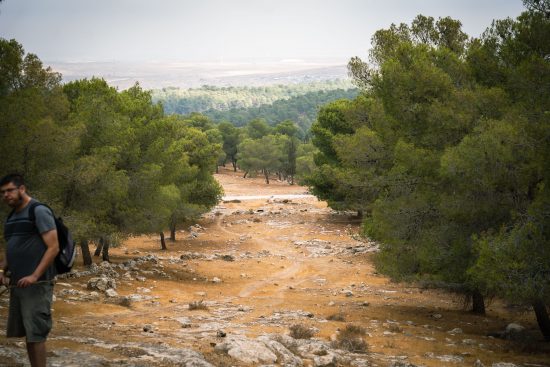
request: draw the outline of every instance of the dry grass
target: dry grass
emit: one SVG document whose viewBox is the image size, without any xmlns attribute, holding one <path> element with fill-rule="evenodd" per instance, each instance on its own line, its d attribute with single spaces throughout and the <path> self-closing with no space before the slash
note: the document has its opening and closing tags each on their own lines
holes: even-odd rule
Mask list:
<svg viewBox="0 0 550 367">
<path fill-rule="evenodd" d="M 194 301 L 189 303 L 189 310 L 208 310 L 208 309 L 207 305 L 201 300 L 199 301 Z"/>
<path fill-rule="evenodd" d="M 366 335 L 366 329 L 361 326 L 352 324 L 348 324 L 345 329 L 341 331 L 337 336 L 334 346 L 341 349 L 356 353 L 366 353 L 368 350 L 368 346 L 363 337 Z"/>
<path fill-rule="evenodd" d="M 314 330 L 304 325 L 300 324 L 297 324 L 293 325 L 289 328 L 290 332 L 290 336 L 294 338 L 295 339 L 310 339 L 315 334 Z"/>
<path fill-rule="evenodd" d="M 345 322 L 345 315 L 341 313 L 335 313 L 337 314 L 333 314 L 327 317 L 326 319 L 330 321 L 334 321 Z"/>
<path fill-rule="evenodd" d="M 403 331 L 403 330 L 398 324 L 394 323 L 390 323 L 388 327 L 388 329 L 390 332 L 397 333 L 402 333 Z"/>
</svg>

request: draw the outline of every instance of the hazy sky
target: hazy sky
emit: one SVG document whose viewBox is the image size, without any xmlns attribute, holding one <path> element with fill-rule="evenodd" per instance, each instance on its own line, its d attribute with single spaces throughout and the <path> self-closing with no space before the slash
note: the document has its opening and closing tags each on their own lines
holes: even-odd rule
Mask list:
<svg viewBox="0 0 550 367">
<path fill-rule="evenodd" d="M 453 17 L 462 21 L 464 30 L 471 36 L 478 36 L 495 19 L 517 16 L 524 9 L 520 0 L 261 0 L 51 0 L 4 0 L 0 5 L 0 37 L 9 39 L 14 38 L 23 45 L 26 51 L 35 53 L 44 61 L 229 61 L 237 59 L 307 59 L 330 58 L 346 61 L 353 56 L 366 56 L 372 34 L 378 29 L 388 27 L 391 23 L 410 22 L 418 14 Z"/>
</svg>

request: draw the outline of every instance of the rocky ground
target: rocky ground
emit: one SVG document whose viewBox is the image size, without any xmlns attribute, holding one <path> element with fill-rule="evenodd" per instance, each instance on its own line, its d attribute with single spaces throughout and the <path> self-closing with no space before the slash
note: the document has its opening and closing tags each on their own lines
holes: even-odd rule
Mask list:
<svg viewBox="0 0 550 367">
<path fill-rule="evenodd" d="M 305 188 L 278 182 L 265 185 L 261 179 L 244 179 L 226 169 L 217 176 L 231 200 L 221 203 L 195 225 L 179 232 L 177 242 L 168 242 L 168 250 L 161 251 L 158 237 L 131 237 L 122 246 L 111 250 L 111 264 L 96 259 L 92 268 L 77 267 L 71 276 L 58 281 L 55 292 L 54 327 L 48 342 L 50 366 L 391 366 L 486 366 L 501 367 L 524 366 L 550 366 L 550 346 L 542 342 L 532 313 L 495 300 L 491 303 L 485 316 L 473 315 L 464 310 L 462 298 L 445 292 L 406 284 L 395 284 L 375 272 L 371 258 L 378 245 L 358 237 L 359 223 L 350 213 L 334 212 L 305 192 Z M 0 366 L 27 366 L 24 341 L 0 336 Z M 5 329 L 7 309 L 7 294 L 0 296 L 0 328 Z"/>
</svg>

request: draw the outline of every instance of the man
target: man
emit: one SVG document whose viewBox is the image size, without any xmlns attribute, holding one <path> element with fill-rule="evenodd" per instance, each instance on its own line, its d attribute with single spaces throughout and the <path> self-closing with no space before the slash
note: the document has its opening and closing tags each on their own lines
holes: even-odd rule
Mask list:
<svg viewBox="0 0 550 367">
<path fill-rule="evenodd" d="M 32 367 L 46 367 L 46 339 L 52 326 L 51 309 L 53 290 L 53 281 L 55 274 L 54 259 L 59 251 L 59 247 L 55 222 L 52 212 L 46 207 L 42 205 L 35 207 L 35 218 L 34 222 L 29 219 L 29 209 L 34 200 L 28 195 L 22 175 L 10 174 L 0 179 L 0 193 L 4 202 L 13 209 L 4 226 L 4 236 L 6 240 L 6 249 L 4 258 L 0 266 L 0 280 L 1 284 L 7 284 L 7 272 L 9 271 L 10 302 L 7 329 L 7 337 L 26 337 L 26 343 L 29 359 Z"/>
</svg>

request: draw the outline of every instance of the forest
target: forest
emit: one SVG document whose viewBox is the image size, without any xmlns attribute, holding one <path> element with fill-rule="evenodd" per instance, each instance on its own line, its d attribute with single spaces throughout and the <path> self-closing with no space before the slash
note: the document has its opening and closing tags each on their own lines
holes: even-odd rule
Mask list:
<svg viewBox="0 0 550 367">
<path fill-rule="evenodd" d="M 2 69 L 0 84 L 0 153 L 4 158 L 0 164 L 1 172 L 15 172 L 23 174 L 33 195 L 50 204 L 58 215 L 62 215 L 87 255 L 89 240 L 98 245 L 96 254 L 103 250 L 103 258 L 108 260 L 108 248 L 130 235 L 145 233 L 159 233 L 162 248 L 166 248 L 164 230 L 168 228 L 174 241 L 177 229 L 191 222 L 218 203 L 223 191 L 212 175 L 219 165 L 232 164 L 235 170 L 239 167 L 248 175 L 263 174 L 267 184 L 271 174 L 293 183 L 295 178 L 312 171 L 314 146 L 306 141 L 306 132 L 288 119 L 271 126 L 264 119 L 253 119 L 240 128 L 229 122 L 217 123 L 200 113 L 166 115 L 161 104 L 154 102 L 150 91 L 145 91 L 138 85 L 123 91 L 110 87 L 103 79 L 93 78 L 62 84 L 60 74 L 44 67 L 37 55 L 25 54 L 22 44 L 2 39 L 0 43 L 0 65 Z M 7 208 L 1 208 L 6 215 Z"/>
<path fill-rule="evenodd" d="M 275 101 L 271 104 L 264 104 L 257 107 L 249 107 L 233 108 L 227 111 L 214 109 L 210 109 L 203 112 L 206 115 L 216 121 L 230 121 L 237 126 L 242 126 L 252 120 L 260 118 L 265 120 L 270 125 L 274 125 L 281 121 L 290 120 L 295 122 L 302 131 L 308 132 L 311 126 L 315 120 L 319 111 L 319 107 L 335 100 L 342 99 L 351 99 L 356 97 L 358 93 L 357 89 L 336 89 L 333 90 L 310 92 L 287 99 L 280 99 Z"/>
<path fill-rule="evenodd" d="M 213 135 L 182 117 L 165 115 L 161 106 L 152 102 L 151 94 L 138 86 L 119 92 L 101 79 L 81 80 L 61 85 L 61 75 L 43 66 L 38 56 L 24 53 L 23 47 L 15 40 L 8 41 L 1 39 L 0 44 L 0 131 L 1 172 L 19 172 L 24 175 L 31 194 L 50 204 L 58 215 L 62 215 L 86 254 L 90 239 L 103 246 L 103 258 L 108 260 L 108 247 L 128 235 L 143 233 L 159 233 L 165 248 L 163 230 L 169 227 L 174 239 L 176 227 L 208 210 L 218 202 L 223 191 L 212 176 L 222 147 L 217 135 Z"/>
<path fill-rule="evenodd" d="M 325 91 L 355 89 L 352 83 L 348 80 L 330 80 L 317 82 L 293 84 L 283 84 L 259 87 L 236 87 L 232 86 L 222 87 L 205 85 L 200 88 L 192 88 L 186 89 L 170 87 L 152 91 L 153 101 L 162 103 L 167 114 L 177 113 L 185 115 L 194 112 L 203 112 L 209 110 L 226 111 L 231 109 L 257 107 L 264 105 L 269 105 L 278 100 L 285 100 L 314 92 Z"/>
<path fill-rule="evenodd" d="M 282 121 L 292 120 L 306 133 L 315 120 L 320 106 L 338 99 L 350 99 L 356 97 L 358 91 L 349 80 L 331 80 L 331 81 L 259 87 L 225 87 L 205 86 L 195 89 L 166 88 L 152 91 L 153 101 L 162 103 L 166 114 L 176 114 L 185 115 L 190 113 L 199 112 L 216 121 L 228 121 L 237 126 L 243 126 L 252 120 L 261 118 L 272 126 Z"/>
<path fill-rule="evenodd" d="M 449 17 L 436 19 L 420 15 L 410 24 L 392 25 L 373 34 L 369 60 L 354 58 L 349 62 L 349 70 L 361 93 L 356 99 L 335 101 L 322 108 L 312 128 L 313 143 L 319 151 L 315 156 L 316 171 L 305 180 L 314 193 L 334 208 L 355 210 L 363 217 L 363 234 L 381 243 L 381 251 L 376 258 L 377 269 L 395 280 L 420 282 L 428 286 L 441 287 L 469 297 L 473 312 L 484 314 L 486 298 L 500 297 L 515 305 L 532 307 L 545 340 L 550 341 L 550 320 L 548 316 L 550 297 L 550 8 L 549 2 L 525 1 L 528 10 L 515 19 L 495 20 L 479 38 L 471 38 L 462 31 L 460 22 Z"/>
</svg>

